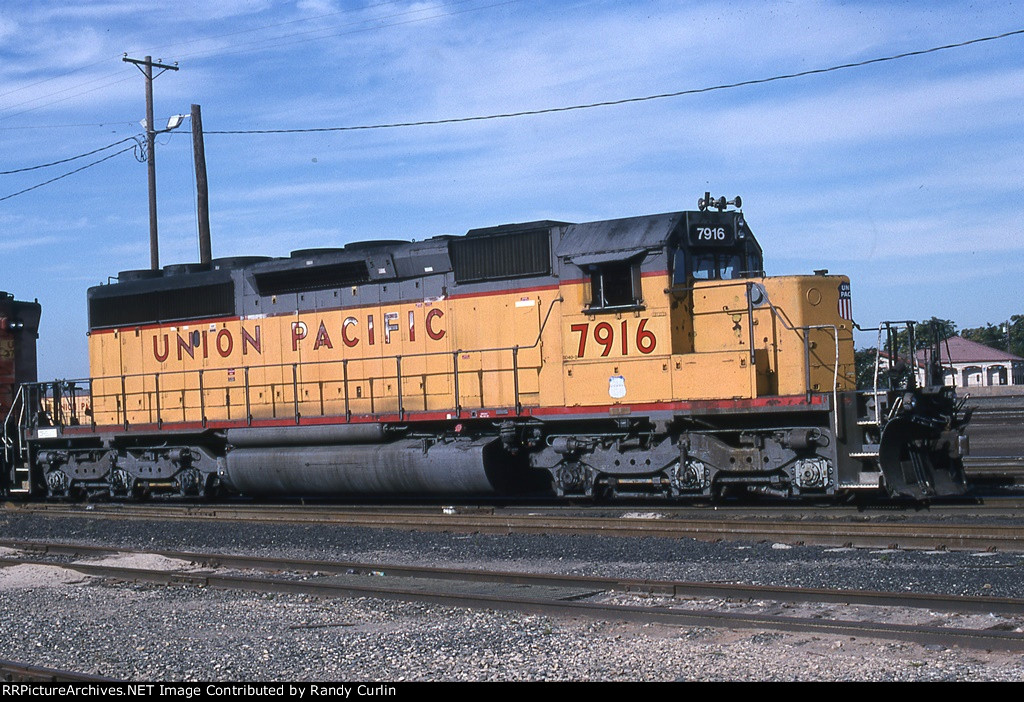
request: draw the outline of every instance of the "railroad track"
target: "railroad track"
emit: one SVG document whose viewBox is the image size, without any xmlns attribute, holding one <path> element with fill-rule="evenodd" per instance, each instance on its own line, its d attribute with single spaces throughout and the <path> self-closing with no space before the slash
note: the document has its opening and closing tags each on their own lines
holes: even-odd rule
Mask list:
<svg viewBox="0 0 1024 702">
<path fill-rule="evenodd" d="M 990 650 L 1024 651 L 1024 635 L 1019 628 L 1024 614 L 1024 599 L 817 589 L 630 579 L 416 567 L 388 564 L 286 559 L 171 551 L 129 551 L 93 546 L 9 540 L 0 545 L 31 555 L 3 557 L 0 565 L 59 565 L 86 575 L 120 581 L 331 597 L 370 597 L 462 607 L 521 611 L 559 617 L 584 617 L 610 621 L 626 621 L 688 627 L 705 626 L 733 629 L 754 629 L 882 639 Z M 879 608 L 922 609 L 931 612 L 979 612 L 1017 618 L 997 628 L 979 629 L 900 624 L 861 620 L 846 620 L 684 607 L 679 600 L 715 598 L 733 603 L 738 600 L 870 606 L 875 617 Z M 156 555 L 197 566 L 169 571 L 55 559 L 71 557 L 95 559 L 113 554 Z M 663 602 L 641 605 L 597 601 L 610 592 L 662 596 Z M 329 622 L 299 625 L 302 629 L 345 625 Z"/>
<path fill-rule="evenodd" d="M 1024 425 L 1024 397 L 972 397 L 968 406 L 973 407 L 974 412 L 967 432 L 970 438 L 971 454 L 965 460 L 965 467 L 968 477 L 984 478 L 1000 477 L 1020 483 L 1024 480 L 1024 434 L 1021 430 Z"/>
<path fill-rule="evenodd" d="M 1018 479 L 1024 476 L 1024 456 L 989 456 L 979 455 L 966 457 L 964 461 L 965 472 L 969 479 L 992 476 L 994 477 L 1003 476 L 1009 479 Z"/>
<path fill-rule="evenodd" d="M 612 516 L 590 516 L 578 508 L 568 513 L 548 508 L 531 513 L 502 508 L 440 507 L 361 508 L 264 505 L 210 505 L 206 506 L 101 504 L 85 506 L 44 504 L 6 505 L 7 514 L 40 514 L 57 517 L 160 520 L 233 521 L 266 523 L 319 524 L 364 528 L 499 534 L 580 534 L 619 537 L 689 538 L 706 541 L 773 541 L 806 545 L 941 550 L 982 550 L 1024 552 L 1024 533 L 1016 522 L 944 521 L 914 519 L 874 521 L 861 515 L 853 519 L 809 518 L 797 511 L 794 518 L 785 518 L 783 513 L 765 512 L 761 519 L 748 516 L 723 516 L 707 509 L 701 517 L 673 516 L 673 511 L 654 508 L 617 512 Z"/>
<path fill-rule="evenodd" d="M 0 681 L 11 683 L 63 683 L 67 682 L 88 683 L 115 683 L 116 679 L 70 671 L 41 667 L 13 661 L 0 660 Z"/>
</svg>

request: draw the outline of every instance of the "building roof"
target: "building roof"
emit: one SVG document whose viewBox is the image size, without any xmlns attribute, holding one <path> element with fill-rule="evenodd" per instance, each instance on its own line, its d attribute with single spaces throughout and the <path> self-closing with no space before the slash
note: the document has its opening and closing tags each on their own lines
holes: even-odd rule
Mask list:
<svg viewBox="0 0 1024 702">
<path fill-rule="evenodd" d="M 957 336 L 952 336 L 940 343 L 942 363 L 960 364 L 964 363 L 1024 361 L 1024 358 Z M 916 352 L 916 358 L 918 362 L 925 363 L 930 351 L 923 349 Z"/>
</svg>

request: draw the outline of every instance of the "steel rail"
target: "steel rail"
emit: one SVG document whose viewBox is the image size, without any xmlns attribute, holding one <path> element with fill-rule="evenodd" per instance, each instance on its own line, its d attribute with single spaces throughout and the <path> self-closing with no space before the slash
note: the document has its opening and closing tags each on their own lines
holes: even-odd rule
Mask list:
<svg viewBox="0 0 1024 702">
<path fill-rule="evenodd" d="M 230 554 L 149 549 L 144 551 L 103 546 L 18 540 L 0 540 L 0 546 L 34 554 L 97 558 L 113 554 L 156 555 L 210 567 L 259 570 L 277 572 L 299 572 L 335 575 L 374 575 L 432 580 L 496 583 L 666 595 L 676 598 L 708 597 L 712 598 L 766 600 L 781 602 L 830 603 L 927 609 L 934 611 L 1024 615 L 1024 599 L 984 596 L 972 596 L 925 593 L 809 588 L 781 586 L 623 578 L 415 566 L 401 564 L 284 558 Z"/>
<path fill-rule="evenodd" d="M 423 513 L 495 514 L 502 513 L 515 514 L 572 513 L 576 516 L 605 516 L 612 514 L 622 518 L 640 518 L 644 514 L 655 514 L 661 519 L 685 514 L 713 518 L 722 517 L 769 518 L 790 517 L 804 519 L 811 513 L 825 517 L 869 519 L 874 516 L 900 514 L 912 518 L 919 516 L 945 516 L 949 513 L 971 512 L 980 515 L 1012 509 L 1014 516 L 1024 517 L 1024 489 L 1010 488 L 950 501 L 920 502 L 883 500 L 866 500 L 849 503 L 824 501 L 802 503 L 785 500 L 729 501 L 696 501 L 642 500 L 599 503 L 588 500 L 568 501 L 555 499 L 521 500 L 481 498 L 479 502 L 457 502 L 444 505 L 443 500 L 429 501 L 386 502 L 369 498 L 350 501 L 282 499 L 278 502 L 257 502 L 246 498 L 196 501 L 180 500 L 150 501 L 100 501 L 94 502 L 13 500 L 0 503 L 0 512 L 90 516 L 150 513 L 156 517 L 165 512 L 170 515 L 200 514 L 218 510 L 228 518 L 232 511 L 250 510 L 268 514 L 278 510 L 286 514 L 294 513 L 297 522 L 312 514 L 317 520 L 348 512 L 385 513 L 399 511 L 410 514 Z"/>
<path fill-rule="evenodd" d="M 103 518 L 211 521 L 242 521 L 264 523 L 312 523 L 363 528 L 497 534 L 563 534 L 629 537 L 690 538 L 705 541 L 755 541 L 772 540 L 796 544 L 877 548 L 1024 551 L 1024 530 L 1010 524 L 917 522 L 909 523 L 825 520 L 800 520 L 717 518 L 708 519 L 599 517 L 516 514 L 446 513 L 441 509 L 387 512 L 354 509 L 314 510 L 300 506 L 290 509 L 244 506 L 215 506 L 147 509 L 141 506 L 107 510 L 100 508 L 45 510 L 48 515 Z"/>
<path fill-rule="evenodd" d="M 114 683 L 121 682 L 114 678 L 57 669 L 46 668 L 8 660 L 0 660 L 0 681 L 7 682 L 48 682 L 52 683 L 69 682 Z"/>
<path fill-rule="evenodd" d="M 987 472 L 998 473 L 1015 474 L 1024 470 L 1024 457 L 1018 456 L 971 456 L 964 459 L 965 470 L 969 473 L 973 471 L 979 471 L 983 470 Z"/>
<path fill-rule="evenodd" d="M 626 621 L 690 627 L 701 626 L 736 629 L 770 630 L 850 637 L 861 637 L 989 650 L 1024 651 L 1024 633 L 997 630 L 978 630 L 836 620 L 830 620 L 647 606 L 600 604 L 547 598 L 516 597 L 402 587 L 386 587 L 378 583 L 366 586 L 335 582 L 316 582 L 263 577 L 217 575 L 205 573 L 187 573 L 75 563 L 62 566 L 87 575 L 126 581 L 281 594 L 300 594 L 325 598 L 344 597 L 362 597 L 421 602 L 446 606 L 535 613 L 556 617 L 579 616 L 609 621 Z M 46 561 L 37 561 L 41 565 L 53 565 Z"/>
</svg>

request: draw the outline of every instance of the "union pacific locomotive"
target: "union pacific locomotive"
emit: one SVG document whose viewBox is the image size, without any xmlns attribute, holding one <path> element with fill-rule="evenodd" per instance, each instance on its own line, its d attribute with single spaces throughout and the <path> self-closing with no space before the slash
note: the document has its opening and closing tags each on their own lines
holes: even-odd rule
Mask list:
<svg viewBox="0 0 1024 702">
<path fill-rule="evenodd" d="M 90 379 L 22 384 L 8 403 L 2 476 L 7 494 L 128 497 L 185 496 L 505 495 L 714 497 L 723 495 L 830 496 L 868 489 L 920 499 L 964 491 L 960 433 L 965 421 L 950 389 L 905 387 L 898 391 L 856 392 L 850 281 L 832 274 L 766 277 L 761 248 L 738 205 L 704 195 L 697 210 L 585 223 L 541 221 L 492 227 L 419 241 L 381 240 L 293 252 L 289 258 L 239 257 L 120 273 L 117 282 L 88 290 Z"/>
</svg>

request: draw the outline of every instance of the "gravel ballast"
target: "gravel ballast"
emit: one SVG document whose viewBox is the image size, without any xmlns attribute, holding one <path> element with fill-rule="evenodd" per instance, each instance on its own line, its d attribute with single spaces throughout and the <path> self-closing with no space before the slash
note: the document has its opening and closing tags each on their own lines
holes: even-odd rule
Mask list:
<svg viewBox="0 0 1024 702">
<path fill-rule="evenodd" d="M 843 637 L 567 619 L 362 598 L 322 600 L 306 596 L 240 593 L 185 586 L 170 587 L 102 582 L 50 565 L 0 569 L 0 634 L 5 642 L 5 659 L 138 681 L 637 680 L 1024 680 L 1024 655 Z M 1024 597 L 1024 556 L 1011 554 L 937 553 L 792 547 L 781 544 L 706 543 L 684 540 L 515 535 L 487 536 L 310 526 L 128 521 L 7 514 L 0 517 L 0 538 L 50 540 L 144 549 L 207 551 L 258 555 L 664 579 Z M 799 616 L 836 617 L 836 607 L 800 612 Z M 971 626 L 985 625 L 984 614 Z"/>
</svg>

